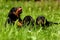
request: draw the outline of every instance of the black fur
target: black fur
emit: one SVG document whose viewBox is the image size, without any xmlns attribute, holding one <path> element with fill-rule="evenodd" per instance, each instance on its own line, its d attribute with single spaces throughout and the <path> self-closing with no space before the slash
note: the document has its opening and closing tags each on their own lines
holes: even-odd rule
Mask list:
<svg viewBox="0 0 60 40">
<path fill-rule="evenodd" d="M 23 24 L 25 24 L 29 25 L 31 23 L 33 27 L 34 25 L 34 19 L 30 16 L 25 16 L 23 20 Z"/>
<path fill-rule="evenodd" d="M 44 16 L 38 16 L 36 20 L 36 25 L 40 25 L 41 24 L 44 28 L 44 26 L 48 26 L 52 24 L 60 24 L 60 23 L 56 23 L 48 21 Z M 42 20 L 41 21 L 41 22 L 38 21 Z"/>
<path fill-rule="evenodd" d="M 18 17 L 13 13 L 17 11 L 17 7 L 13 7 L 10 11 L 8 15 L 8 17 L 5 23 L 5 27 L 7 23 L 9 24 L 13 24 L 13 26 L 15 22 L 18 18 L 18 21 L 22 21 L 20 17 L 20 14 L 22 13 L 19 13 Z"/>
</svg>

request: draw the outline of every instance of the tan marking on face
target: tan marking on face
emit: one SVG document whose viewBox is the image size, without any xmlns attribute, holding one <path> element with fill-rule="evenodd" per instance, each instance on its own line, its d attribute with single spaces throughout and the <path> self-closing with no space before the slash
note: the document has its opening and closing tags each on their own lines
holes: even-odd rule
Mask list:
<svg viewBox="0 0 60 40">
<path fill-rule="evenodd" d="M 20 12 L 22 12 L 22 8 L 18 8 L 16 12 L 17 16 L 19 13 Z"/>
<path fill-rule="evenodd" d="M 38 24 L 42 24 L 40 23 L 45 24 L 46 22 L 46 20 L 44 20 L 44 23 L 41 19 L 40 21 L 39 19 Z"/>
<path fill-rule="evenodd" d="M 38 24 L 41 24 L 42 20 L 40 20 L 39 19 Z"/>
<path fill-rule="evenodd" d="M 15 13 L 17 12 L 14 12 L 12 13 L 18 17 L 19 16 Z"/>
<path fill-rule="evenodd" d="M 22 8 L 18 8 L 16 12 L 13 12 L 13 14 L 15 14 L 18 18 L 19 12 L 22 12 Z"/>
</svg>

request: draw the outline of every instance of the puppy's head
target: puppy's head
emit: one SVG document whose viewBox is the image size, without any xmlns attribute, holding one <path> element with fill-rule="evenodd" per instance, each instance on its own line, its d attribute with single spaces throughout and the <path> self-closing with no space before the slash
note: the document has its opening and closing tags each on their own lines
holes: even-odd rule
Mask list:
<svg viewBox="0 0 60 40">
<path fill-rule="evenodd" d="M 17 17 L 22 13 L 22 9 L 23 8 L 20 7 L 16 8 L 15 12 L 14 10 L 13 13 L 13 14 L 17 16 Z"/>
<path fill-rule="evenodd" d="M 23 24 L 25 24 L 29 25 L 31 23 L 33 26 L 34 22 L 34 21 L 32 17 L 30 16 L 25 16 L 23 20 Z"/>
<path fill-rule="evenodd" d="M 42 24 L 40 25 L 45 25 L 46 21 L 45 17 L 43 16 L 38 16 L 36 20 L 36 24 L 38 25 Z"/>
<path fill-rule="evenodd" d="M 18 7 L 16 11 L 16 13 L 17 15 L 22 13 L 22 8 L 20 7 Z"/>
</svg>

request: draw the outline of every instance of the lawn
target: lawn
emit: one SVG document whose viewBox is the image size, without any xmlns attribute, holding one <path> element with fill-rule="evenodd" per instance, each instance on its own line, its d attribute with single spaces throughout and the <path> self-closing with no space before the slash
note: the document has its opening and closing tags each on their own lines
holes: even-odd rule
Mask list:
<svg viewBox="0 0 60 40">
<path fill-rule="evenodd" d="M 30 25 L 25 27 L 19 28 L 18 29 L 16 25 L 17 21 L 16 22 L 14 26 L 12 25 L 8 25 L 8 23 L 6 28 L 4 25 L 4 24 L 7 18 L 8 13 L 12 7 L 17 6 L 15 7 L 20 7 L 21 6 L 23 10 L 23 11 L 21 15 L 21 17 L 22 21 L 24 17 L 28 15 L 32 16 L 35 21 L 37 20 L 35 19 L 39 16 L 45 16 L 48 21 L 57 22 L 59 23 L 60 21 L 60 3 L 59 3 L 56 1 L 51 1 L 47 2 L 49 1 L 42 2 L 44 1 L 40 2 L 35 2 L 31 1 L 27 2 L 23 2 L 19 1 L 20 2 L 12 1 L 4 2 L 6 1 L 0 1 L 0 40 L 60 40 L 60 24 L 57 25 L 53 24 L 52 25 L 48 27 L 43 30 L 41 25 L 40 27 L 39 25 L 39 28 L 36 28 L 36 25 L 32 26 L 36 29 L 33 29 L 29 30 Z"/>
</svg>

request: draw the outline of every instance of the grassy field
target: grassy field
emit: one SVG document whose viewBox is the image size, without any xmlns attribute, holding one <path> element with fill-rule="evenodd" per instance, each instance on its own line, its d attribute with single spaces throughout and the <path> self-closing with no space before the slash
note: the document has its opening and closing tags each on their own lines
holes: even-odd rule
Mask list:
<svg viewBox="0 0 60 40">
<path fill-rule="evenodd" d="M 8 13 L 12 7 L 16 6 L 17 7 L 21 6 L 23 10 L 23 13 L 21 15 L 22 21 L 23 19 L 26 15 L 29 15 L 33 17 L 35 21 L 38 15 L 39 16 L 45 16 L 48 21 L 57 22 L 59 23 L 60 21 L 60 3 L 56 2 L 58 1 L 49 2 L 51 1 L 47 2 L 48 1 L 42 2 L 31 2 L 33 1 L 27 2 L 20 2 L 12 1 L 14 2 L 10 1 L 6 2 L 4 1 L 0 1 L 0 40 L 60 40 L 60 24 L 58 25 L 53 24 L 45 29 L 44 31 L 41 26 L 37 29 L 35 24 L 35 27 L 34 25 L 35 30 L 31 29 L 30 31 L 29 28 L 31 26 L 26 26 L 26 28 L 23 27 L 18 29 L 16 25 L 16 23 L 14 26 L 10 25 L 7 25 L 7 27 L 4 26 L 4 24 L 7 18 Z"/>
</svg>

